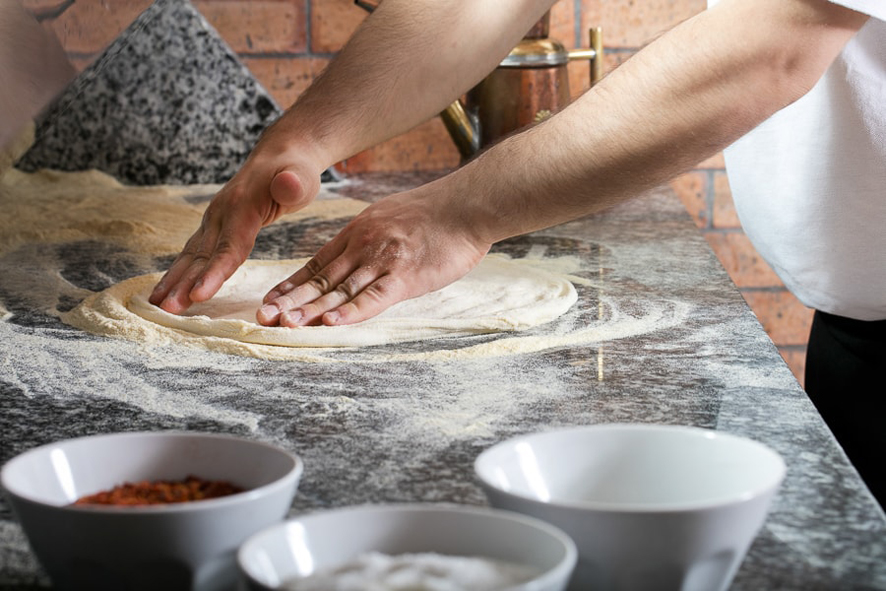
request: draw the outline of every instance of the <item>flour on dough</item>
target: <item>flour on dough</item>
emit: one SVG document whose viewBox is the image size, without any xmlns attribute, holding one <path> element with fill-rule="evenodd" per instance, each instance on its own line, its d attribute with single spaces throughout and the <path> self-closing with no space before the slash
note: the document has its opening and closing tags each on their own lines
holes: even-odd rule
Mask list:
<svg viewBox="0 0 886 591">
<path fill-rule="evenodd" d="M 122 316 L 123 324 L 139 324 L 138 334 L 145 339 L 152 326 L 191 335 L 211 349 L 226 349 L 215 345 L 228 340 L 281 347 L 357 347 L 444 337 L 522 330 L 551 321 L 566 312 L 578 300 L 575 288 L 567 279 L 543 269 L 498 255 L 489 255 L 464 278 L 438 291 L 396 304 L 381 314 L 364 322 L 349 326 L 267 327 L 258 324 L 254 318 L 263 296 L 268 290 L 300 268 L 308 260 L 246 261 L 211 301 L 195 305 L 184 316 L 173 315 L 149 303 L 146 299 L 161 274 L 146 275 L 124 281 L 86 299 L 76 314 L 81 328 L 107 334 L 108 320 L 104 311 L 112 311 L 112 316 Z M 131 326 L 117 329 L 121 335 L 132 334 Z"/>
</svg>

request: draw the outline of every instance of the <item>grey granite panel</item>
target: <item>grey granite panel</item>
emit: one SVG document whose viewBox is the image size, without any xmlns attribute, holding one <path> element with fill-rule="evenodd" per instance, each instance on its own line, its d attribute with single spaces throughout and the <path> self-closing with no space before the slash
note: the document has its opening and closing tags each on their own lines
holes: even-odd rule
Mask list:
<svg viewBox="0 0 886 591">
<path fill-rule="evenodd" d="M 555 323 L 534 329 L 525 336 L 568 335 L 589 328 L 599 331 L 595 339 L 500 357 L 458 357 L 459 350 L 512 336 L 490 335 L 327 352 L 325 362 L 270 361 L 95 337 L 61 324 L 50 310 L 70 308 L 86 295 L 132 275 L 160 269 L 166 264 L 103 242 L 28 245 L 0 257 L 0 301 L 10 313 L 0 324 L 0 462 L 41 443 L 94 433 L 175 428 L 230 433 L 283 446 L 303 456 L 306 468 L 291 513 L 366 503 L 423 502 L 487 503 L 471 471 L 475 456 L 494 443 L 519 434 L 562 426 L 616 422 L 636 422 L 693 425 L 751 437 L 776 449 L 789 468 L 773 509 L 730 588 L 734 591 L 886 589 L 886 519 L 760 325 L 672 193 L 661 190 L 604 213 L 496 245 L 496 252 L 550 258 L 575 257 L 579 302 Z M 48 585 L 8 507 L 0 499 L 0 589 L 43 589 Z M 252 257 L 309 256 L 345 224 L 347 220 L 309 220 L 263 231 Z M 406 188 L 421 180 L 408 174 L 349 181 L 328 190 L 352 197 L 371 198 Z M 39 285 L 57 285 L 66 280 L 63 298 L 50 302 Z M 453 354 L 429 360 L 416 354 L 443 350 Z"/>
<path fill-rule="evenodd" d="M 125 183 L 142 185 L 165 184 L 223 183 L 235 173 L 266 126 L 282 114 L 281 109 L 201 15 L 187 0 L 158 0 L 133 22 L 92 65 L 83 71 L 39 122 L 35 146 L 17 163 L 20 169 L 52 168 L 69 171 L 96 168 L 113 175 Z M 332 180 L 333 171 L 324 172 L 324 180 Z"/>
</svg>

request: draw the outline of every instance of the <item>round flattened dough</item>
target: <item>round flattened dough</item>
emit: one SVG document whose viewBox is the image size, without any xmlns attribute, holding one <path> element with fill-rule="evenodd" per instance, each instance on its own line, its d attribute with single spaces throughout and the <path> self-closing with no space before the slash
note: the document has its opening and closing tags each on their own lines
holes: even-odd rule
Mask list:
<svg viewBox="0 0 886 591">
<path fill-rule="evenodd" d="M 395 305 L 375 317 L 360 323 L 346 326 L 313 326 L 293 328 L 262 326 L 255 321 L 255 314 L 266 291 L 298 270 L 307 260 L 264 261 L 250 260 L 243 264 L 210 301 L 192 306 L 185 315 L 170 314 L 149 303 L 148 296 L 162 274 L 156 273 L 128 279 L 86 299 L 69 316 L 68 323 L 102 334 L 136 334 L 145 339 L 151 333 L 150 326 L 170 327 L 191 338 L 202 340 L 208 349 L 222 349 L 225 338 L 245 343 L 286 347 L 356 347 L 436 338 L 522 330 L 551 321 L 569 310 L 578 298 L 572 283 L 564 277 L 538 267 L 538 262 L 490 255 L 465 277 L 442 289 Z"/>
<path fill-rule="evenodd" d="M 248 343 L 289 347 L 350 347 L 376 345 L 450 336 L 462 336 L 525 329 L 551 321 L 566 312 L 578 300 L 575 288 L 567 279 L 527 263 L 491 254 L 465 277 L 441 290 L 396 304 L 378 316 L 357 324 L 345 326 L 265 327 L 254 321 L 264 293 L 300 268 L 308 260 L 246 261 L 210 301 L 195 305 L 184 315 L 173 315 L 149 303 L 147 297 L 161 275 L 155 274 L 133 278 L 109 288 L 122 305 L 141 318 L 166 327 L 205 337 L 220 337 Z"/>
</svg>

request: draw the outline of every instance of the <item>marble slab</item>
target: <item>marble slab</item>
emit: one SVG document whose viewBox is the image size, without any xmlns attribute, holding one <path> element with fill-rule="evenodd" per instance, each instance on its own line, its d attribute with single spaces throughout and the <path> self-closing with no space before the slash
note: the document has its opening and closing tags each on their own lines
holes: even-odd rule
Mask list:
<svg viewBox="0 0 886 591">
<path fill-rule="evenodd" d="M 223 183 L 235 173 L 265 128 L 282 114 L 282 110 L 203 17 L 187 0 L 158 0 L 143 13 L 96 60 L 80 74 L 38 123 L 36 143 L 17 165 L 28 172 L 42 167 L 68 171 L 97 168 L 126 183 L 135 185 Z M 334 180 L 334 170 L 324 172 L 324 180 Z"/>
<path fill-rule="evenodd" d="M 555 427 L 613 422 L 637 422 L 691 425 L 747 436 L 771 446 L 784 457 L 789 471 L 771 513 L 730 588 L 735 591 L 785 590 L 886 589 L 886 519 L 674 194 L 663 188 L 608 212 L 496 245 L 495 252 L 573 265 L 580 302 L 557 322 L 517 335 L 489 335 L 317 353 L 316 360 L 272 361 L 190 350 L 179 346 L 158 347 L 89 335 L 60 323 L 53 311 L 70 308 L 88 294 L 131 276 L 165 267 L 169 260 L 148 258 L 101 240 L 29 244 L 0 257 L 0 301 L 10 313 L 0 326 L 0 462 L 37 445 L 69 437 L 118 431 L 181 429 L 228 433 L 280 445 L 301 455 L 307 466 L 290 514 L 365 503 L 446 502 L 483 505 L 487 502 L 472 473 L 473 459 L 488 446 L 512 436 Z M 0 500 L 0 589 L 47 589 L 48 583 L 7 505 Z M 267 227 L 256 242 L 255 259 L 310 255 L 348 220 L 319 218 Z M 405 175 L 374 175 L 326 187 L 323 194 L 369 200 L 427 180 Z M 518 346 L 505 355 L 474 354 L 505 339 Z"/>
</svg>

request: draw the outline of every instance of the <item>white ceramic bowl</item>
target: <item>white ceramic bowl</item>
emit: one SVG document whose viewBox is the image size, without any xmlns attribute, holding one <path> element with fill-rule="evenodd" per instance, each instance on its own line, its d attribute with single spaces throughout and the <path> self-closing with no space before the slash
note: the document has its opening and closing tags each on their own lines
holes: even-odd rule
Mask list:
<svg viewBox="0 0 886 591">
<path fill-rule="evenodd" d="M 188 590 L 211 591 L 234 588 L 237 581 L 235 550 L 249 535 L 282 519 L 289 509 L 304 466 L 299 457 L 269 444 L 222 435 L 187 432 L 115 433 L 62 441 L 31 449 L 10 460 L 0 472 L 0 481 L 39 561 L 50 575 L 55 589 L 122 590 Z M 101 506 L 70 506 L 76 499 L 128 482 L 184 479 L 188 474 L 211 480 L 226 480 L 246 490 L 238 494 L 195 502 L 137 507 Z"/>
<path fill-rule="evenodd" d="M 579 559 L 571 589 L 588 589 L 713 591 L 726 588 L 765 519 L 770 503 L 784 476 L 785 466 L 779 455 L 762 444 L 725 433 L 679 426 L 610 424 L 542 432 L 506 441 L 484 451 L 475 462 L 476 473 L 492 505 L 537 517 L 562 528 L 577 543 Z"/>
<path fill-rule="evenodd" d="M 540 572 L 539 576 L 509 589 L 513 591 L 552 591 L 565 589 L 576 561 L 576 546 L 563 532 L 541 521 L 509 512 L 454 505 L 422 504 L 403 504 L 352 507 L 309 514 L 271 527 L 249 538 L 238 551 L 238 562 L 252 590 L 277 589 L 292 579 L 313 574 L 317 571 L 341 566 L 368 552 L 377 552 L 391 556 L 419 553 L 488 558 L 535 567 Z"/>
</svg>

